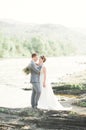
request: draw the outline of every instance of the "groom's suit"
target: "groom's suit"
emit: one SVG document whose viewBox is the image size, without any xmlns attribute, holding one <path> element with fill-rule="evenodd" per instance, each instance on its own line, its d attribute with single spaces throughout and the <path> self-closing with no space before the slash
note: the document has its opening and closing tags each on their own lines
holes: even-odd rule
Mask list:
<svg viewBox="0 0 86 130">
<path fill-rule="evenodd" d="M 37 66 L 33 60 L 32 60 L 30 64 L 29 65 L 31 72 L 31 77 L 30 81 L 33 87 L 31 99 L 31 104 L 33 108 L 37 107 L 39 98 L 41 93 L 40 82 L 40 73 L 42 66 Z"/>
</svg>

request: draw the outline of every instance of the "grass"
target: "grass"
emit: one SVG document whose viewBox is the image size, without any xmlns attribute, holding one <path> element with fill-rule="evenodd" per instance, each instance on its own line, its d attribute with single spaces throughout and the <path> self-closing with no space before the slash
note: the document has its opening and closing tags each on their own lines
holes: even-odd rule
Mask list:
<svg viewBox="0 0 86 130">
<path fill-rule="evenodd" d="M 52 86 L 54 93 L 56 94 L 60 93 L 58 94 L 66 94 L 79 95 L 85 93 L 86 93 L 86 84 L 66 84 L 58 85 L 57 83 L 53 83 Z"/>
</svg>

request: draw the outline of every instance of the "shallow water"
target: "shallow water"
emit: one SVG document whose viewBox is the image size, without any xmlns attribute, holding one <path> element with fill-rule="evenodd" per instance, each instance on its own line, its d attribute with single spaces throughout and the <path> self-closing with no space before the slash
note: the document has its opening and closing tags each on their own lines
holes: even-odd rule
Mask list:
<svg viewBox="0 0 86 130">
<path fill-rule="evenodd" d="M 30 59 L 24 58 L 25 59 L 21 58 L 22 59 L 1 59 L 0 62 L 0 106 L 7 107 L 26 107 L 30 106 L 30 103 L 31 91 L 25 91 L 21 88 L 28 88 L 30 86 L 29 79 L 30 81 L 30 76 L 26 76 L 23 72 L 22 69 L 29 63 Z M 59 82 L 63 76 L 67 76 L 66 75 L 81 71 L 86 70 L 86 57 L 84 56 L 78 56 L 76 57 L 65 57 L 51 58 L 47 58 L 47 61 L 45 65 L 47 68 L 47 78 L 48 82 Z"/>
</svg>

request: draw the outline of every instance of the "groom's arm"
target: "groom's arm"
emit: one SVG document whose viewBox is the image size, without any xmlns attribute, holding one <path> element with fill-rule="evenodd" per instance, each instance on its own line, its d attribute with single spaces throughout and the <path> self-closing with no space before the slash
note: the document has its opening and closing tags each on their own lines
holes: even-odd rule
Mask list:
<svg viewBox="0 0 86 130">
<path fill-rule="evenodd" d="M 37 66 L 34 62 L 31 62 L 30 68 L 37 73 L 40 73 L 42 66 L 41 64 L 41 66 Z"/>
</svg>

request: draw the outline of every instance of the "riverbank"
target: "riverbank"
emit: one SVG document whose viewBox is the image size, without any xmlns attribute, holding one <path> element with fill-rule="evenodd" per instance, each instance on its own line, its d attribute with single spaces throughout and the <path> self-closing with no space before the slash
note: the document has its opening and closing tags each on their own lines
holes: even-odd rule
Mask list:
<svg viewBox="0 0 86 130">
<path fill-rule="evenodd" d="M 60 95 L 60 100 L 63 104 L 66 103 L 65 105 L 69 104 L 72 105 L 72 111 L 77 112 L 80 114 L 82 113 L 82 114 L 86 115 L 86 70 L 83 70 L 85 71 L 81 71 L 70 75 L 68 75 L 61 80 L 62 81 L 58 83 L 57 81 L 55 84 L 55 82 L 51 84 L 54 92 L 56 95 Z"/>
</svg>

